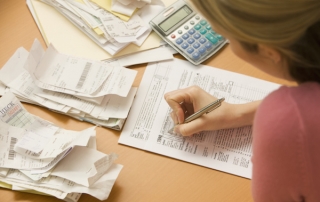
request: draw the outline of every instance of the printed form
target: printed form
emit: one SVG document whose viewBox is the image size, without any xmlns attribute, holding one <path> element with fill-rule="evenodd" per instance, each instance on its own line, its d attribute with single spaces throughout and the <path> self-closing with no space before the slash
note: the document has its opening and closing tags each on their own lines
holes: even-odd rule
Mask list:
<svg viewBox="0 0 320 202">
<path fill-rule="evenodd" d="M 252 133 L 251 126 L 214 131 L 204 131 L 193 135 L 189 137 L 168 133 L 168 130 L 173 126 L 173 122 L 170 117 L 171 110 L 164 98 L 164 93 L 177 89 L 193 85 L 197 85 L 218 98 L 224 97 L 226 102 L 240 104 L 262 99 L 271 92 L 278 88 L 279 84 L 272 83 L 247 76 L 202 65 L 195 66 L 184 60 L 175 59 L 173 60 L 149 64 L 145 72 L 129 116 L 119 139 L 119 143 L 167 156 L 188 162 L 222 171 L 247 178 L 251 178 L 252 167 L 251 163 L 252 149 Z"/>
</svg>

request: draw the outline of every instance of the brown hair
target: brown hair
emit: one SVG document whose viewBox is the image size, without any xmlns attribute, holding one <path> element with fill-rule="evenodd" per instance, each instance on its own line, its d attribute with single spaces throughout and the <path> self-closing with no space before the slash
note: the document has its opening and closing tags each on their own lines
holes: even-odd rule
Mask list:
<svg viewBox="0 0 320 202">
<path fill-rule="evenodd" d="M 263 44 L 271 47 L 277 50 L 285 59 L 289 66 L 289 74 L 298 82 L 315 81 L 320 83 L 320 0 L 226 0 L 190 0 L 204 17 L 208 19 L 212 24 L 220 27 L 229 33 L 242 44 L 247 51 L 258 52 L 258 44 Z"/>
</svg>

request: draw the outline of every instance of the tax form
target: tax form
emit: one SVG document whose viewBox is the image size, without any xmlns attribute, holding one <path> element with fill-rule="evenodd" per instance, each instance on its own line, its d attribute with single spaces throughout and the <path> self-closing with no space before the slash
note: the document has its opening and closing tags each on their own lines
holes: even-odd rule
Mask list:
<svg viewBox="0 0 320 202">
<path fill-rule="evenodd" d="M 119 139 L 119 143 L 145 150 L 199 165 L 244 177 L 251 178 L 251 155 L 252 133 L 251 126 L 214 131 L 204 131 L 193 135 L 189 137 L 168 133 L 168 131 L 173 125 L 170 115 L 171 110 L 164 98 L 165 93 L 173 90 L 188 87 L 186 86 L 197 85 L 218 98 L 224 97 L 228 103 L 240 104 L 262 99 L 271 92 L 279 87 L 279 85 L 247 76 L 223 70 L 202 65 L 196 67 L 184 60 L 175 59 L 170 61 L 154 63 L 148 65 L 138 91 L 130 113 Z"/>
</svg>

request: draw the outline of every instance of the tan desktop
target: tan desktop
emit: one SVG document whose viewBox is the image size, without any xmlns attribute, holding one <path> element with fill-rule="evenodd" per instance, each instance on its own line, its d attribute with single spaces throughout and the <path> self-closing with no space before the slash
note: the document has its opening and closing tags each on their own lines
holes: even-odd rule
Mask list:
<svg viewBox="0 0 320 202">
<path fill-rule="evenodd" d="M 107 153 L 115 152 L 120 156 L 115 162 L 124 166 L 112 189 L 110 196 L 106 201 L 115 202 L 185 202 L 193 202 L 197 201 L 204 202 L 208 201 L 213 202 L 252 202 L 250 182 L 251 180 L 215 170 L 192 164 L 119 144 L 118 140 L 121 132 L 105 128 L 97 127 L 97 149 L 102 152 Z M 45 42 L 24 0 L 0 0 L 0 39 L 1 43 L 0 50 L 0 69 L 17 49 L 22 46 L 29 50 L 35 38 L 39 39 L 44 48 L 46 46 Z M 254 68 L 235 56 L 227 44 L 220 52 L 203 63 L 203 64 L 227 70 L 278 83 L 292 85 L 282 80 L 274 78 Z M 34 114 L 54 123 L 60 127 L 72 130 L 83 130 L 93 125 L 91 124 L 79 121 L 66 116 L 55 113 L 43 108 L 27 104 L 23 104 L 30 113 Z M 47 202 L 62 201 L 54 197 L 14 191 L 8 189 L 0 188 L 0 196 L 2 202 L 10 202 L 14 201 L 25 202 Z M 142 64 L 128 67 L 138 71 L 134 86 L 138 87 L 147 64 Z M 99 200 L 87 194 L 83 194 L 78 202 L 98 202 Z M 178 58 L 183 59 L 182 55 L 174 55 Z"/>
</svg>

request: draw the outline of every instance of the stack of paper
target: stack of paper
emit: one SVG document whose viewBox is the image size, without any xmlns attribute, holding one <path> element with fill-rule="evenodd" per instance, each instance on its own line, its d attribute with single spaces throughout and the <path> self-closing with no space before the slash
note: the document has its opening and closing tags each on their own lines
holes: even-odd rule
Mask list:
<svg viewBox="0 0 320 202">
<path fill-rule="evenodd" d="M 139 52 L 157 48 L 161 45 L 161 39 L 155 32 L 151 32 L 149 35 L 147 30 L 144 35 L 148 35 L 146 39 L 142 44 L 142 36 L 138 39 L 137 43 L 131 43 L 120 51 L 115 55 L 112 55 L 106 51 L 89 37 L 80 29 L 69 20 L 61 14 L 53 7 L 47 4 L 37 0 L 26 0 L 27 5 L 44 39 L 47 45 L 53 44 L 58 51 L 66 54 L 98 60 L 104 60 L 120 56 L 131 54 L 135 54 Z M 146 5 L 133 14 L 140 17 L 147 24 L 156 15 L 164 9 L 164 6 L 160 4 L 162 2 L 167 6 L 173 3 L 176 0 L 151 0 L 151 3 Z M 111 10 L 111 0 L 94 0 L 94 4 L 90 3 L 92 5 L 99 4 L 105 10 Z M 117 14 L 118 17 L 122 19 L 123 15 L 120 17 L 117 12 L 112 14 Z M 155 54 L 162 57 L 163 53 Z M 159 61 L 162 59 L 158 57 Z M 82 1 L 85 2 L 89 1 Z M 146 61 L 149 62 L 153 61 Z"/>
<path fill-rule="evenodd" d="M 67 19 L 81 31 L 87 35 L 94 42 L 111 55 L 113 55 L 117 53 L 125 47 L 132 43 L 140 47 L 152 31 L 148 23 L 155 15 L 145 14 L 138 12 L 133 13 L 139 5 L 141 6 L 145 4 L 129 4 L 132 6 L 126 6 L 117 1 L 111 2 L 113 1 L 90 0 L 39 0 L 52 7 Z M 164 4 L 160 1 L 155 1 L 151 3 L 159 12 L 165 8 Z M 112 9 L 117 11 L 119 12 L 112 11 Z M 118 13 L 123 12 L 124 14 Z M 152 2 L 150 1 L 148 5 Z"/>
<path fill-rule="evenodd" d="M 22 191 L 33 190 L 43 194 L 51 195 L 67 201 L 77 201 L 83 192 L 102 200 L 107 199 L 114 183 L 118 175 L 123 166 L 112 163 L 117 158 L 117 154 L 105 154 L 96 150 L 96 135 L 95 126 L 82 131 L 71 131 L 60 128 L 51 123 L 33 115 L 27 112 L 19 101 L 11 92 L 7 92 L 0 100 L 0 174 L 0 186 Z"/>
<path fill-rule="evenodd" d="M 45 52 L 39 43 L 36 39 L 29 53 L 23 48 L 19 48 L 0 71 L 0 81 L 22 101 L 43 106 L 57 112 L 65 114 L 81 120 L 91 122 L 98 125 L 115 129 L 120 130 L 127 116 L 133 101 L 137 88 L 131 87 L 137 72 L 120 66 L 117 60 L 105 62 L 90 60 L 58 53 L 53 46 L 49 46 Z"/>
</svg>

